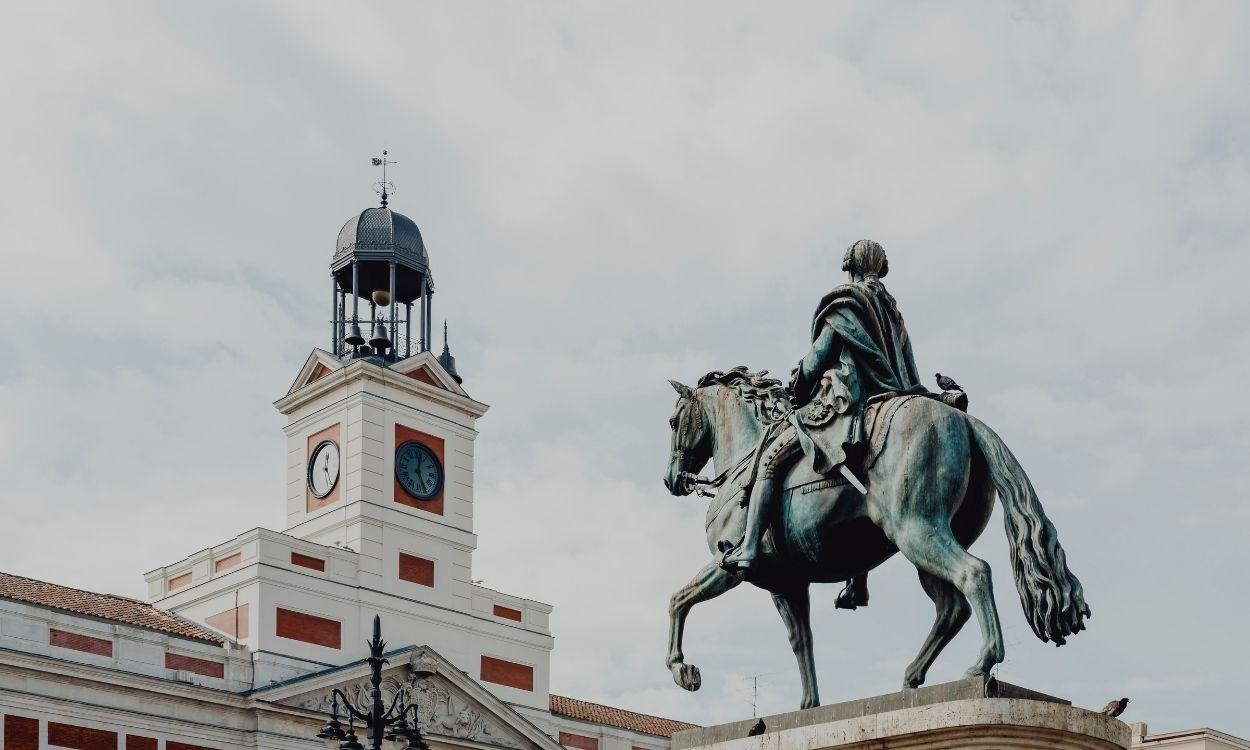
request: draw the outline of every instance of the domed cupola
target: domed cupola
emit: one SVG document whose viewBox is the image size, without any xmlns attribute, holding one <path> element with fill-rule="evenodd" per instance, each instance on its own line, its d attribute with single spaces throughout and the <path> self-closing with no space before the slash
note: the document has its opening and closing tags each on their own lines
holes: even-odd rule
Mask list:
<svg viewBox="0 0 1250 750">
<path fill-rule="evenodd" d="M 374 165 L 383 167 L 383 180 L 374 187 L 381 196 L 381 206 L 366 209 L 347 220 L 339 233 L 330 267 L 333 287 L 334 314 L 332 323 L 333 351 L 336 356 L 374 356 L 393 361 L 430 349 L 431 336 L 431 302 L 434 286 L 427 252 L 419 229 L 411 219 L 388 208 L 387 203 L 395 188 L 385 179 L 385 167 L 392 163 L 383 151 L 383 157 L 373 159 Z M 415 341 L 412 334 L 412 316 L 414 304 L 419 308 L 419 326 Z M 362 326 L 360 300 L 368 304 L 367 318 Z M 400 318 L 399 304 L 405 308 Z"/>
<path fill-rule="evenodd" d="M 332 264 L 337 264 L 344 258 L 354 253 L 359 257 L 371 253 L 392 253 L 403 256 L 411 264 L 428 270 L 428 258 L 419 229 L 411 219 L 386 207 L 374 207 L 366 209 L 348 220 L 340 231 Z"/>
</svg>

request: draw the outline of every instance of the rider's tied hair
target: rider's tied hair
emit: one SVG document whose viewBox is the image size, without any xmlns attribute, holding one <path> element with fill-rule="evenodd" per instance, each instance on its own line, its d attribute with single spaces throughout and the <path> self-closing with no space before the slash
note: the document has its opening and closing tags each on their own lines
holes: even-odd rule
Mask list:
<svg viewBox="0 0 1250 750">
<path fill-rule="evenodd" d="M 742 399 L 756 406 L 758 416 L 765 422 L 772 421 L 776 416 L 779 407 L 789 403 L 789 398 L 781 381 L 777 379 L 767 377 L 768 370 L 752 372 L 745 366 L 738 366 L 726 371 L 711 371 L 699 379 L 697 387 L 702 387 L 719 384 L 733 389 Z"/>
<path fill-rule="evenodd" d="M 880 281 L 889 271 L 888 259 L 882 245 L 874 240 L 862 239 L 849 246 L 844 255 L 842 268 L 849 273 L 862 275 L 862 281 L 856 283 L 863 285 L 885 302 L 890 314 L 898 323 L 902 323 L 902 315 L 898 310 L 896 301 Z"/>
<path fill-rule="evenodd" d="M 884 278 L 888 273 L 889 269 L 888 260 L 883 246 L 878 242 L 867 239 L 862 239 L 849 246 L 844 254 L 842 270 L 852 273 L 858 272 L 868 280 Z"/>
</svg>

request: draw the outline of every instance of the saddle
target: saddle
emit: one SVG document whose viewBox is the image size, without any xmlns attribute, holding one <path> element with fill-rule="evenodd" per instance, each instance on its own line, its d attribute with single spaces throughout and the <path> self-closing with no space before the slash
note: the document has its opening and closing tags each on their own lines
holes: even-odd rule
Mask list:
<svg viewBox="0 0 1250 750">
<path fill-rule="evenodd" d="M 868 399 L 862 415 L 866 444 L 862 465 L 866 471 L 872 467 L 886 446 L 893 422 L 898 413 L 916 399 L 925 398 L 937 400 L 966 413 L 968 404 L 967 393 L 960 391 L 909 393 L 892 392 L 879 394 Z M 783 492 L 799 491 L 804 494 L 848 483 L 841 474 L 822 475 L 815 471 L 811 457 L 805 453 L 799 460 L 798 465 L 790 471 L 782 489 Z"/>
</svg>

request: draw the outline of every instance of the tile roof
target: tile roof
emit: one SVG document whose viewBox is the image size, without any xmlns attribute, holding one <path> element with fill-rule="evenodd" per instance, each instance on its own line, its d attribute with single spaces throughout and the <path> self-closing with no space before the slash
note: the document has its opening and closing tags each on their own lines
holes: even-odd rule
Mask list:
<svg viewBox="0 0 1250 750">
<path fill-rule="evenodd" d="M 0 572 L 0 597 L 122 623 L 184 637 L 220 644 L 225 643 L 219 636 L 173 614 L 140 601 L 115 595 L 94 593 L 6 573 Z"/>
<path fill-rule="evenodd" d="M 698 725 L 621 709 L 562 696 L 550 694 L 549 708 L 552 714 L 570 718 L 668 738 L 678 731 L 694 728 Z"/>
</svg>

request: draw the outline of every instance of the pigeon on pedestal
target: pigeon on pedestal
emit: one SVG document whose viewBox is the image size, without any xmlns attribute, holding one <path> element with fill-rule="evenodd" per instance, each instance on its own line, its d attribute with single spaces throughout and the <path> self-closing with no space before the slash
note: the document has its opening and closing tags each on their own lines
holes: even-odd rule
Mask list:
<svg viewBox="0 0 1250 750">
<path fill-rule="evenodd" d="M 1111 701 L 1102 709 L 1102 713 L 1113 718 L 1120 716 L 1126 708 L 1129 702 L 1129 698 L 1119 698 L 1121 699 Z"/>
</svg>

